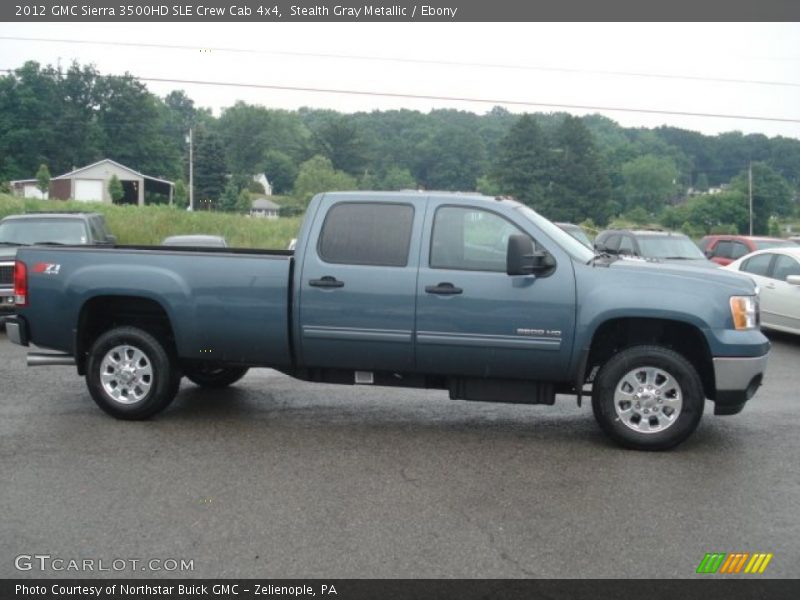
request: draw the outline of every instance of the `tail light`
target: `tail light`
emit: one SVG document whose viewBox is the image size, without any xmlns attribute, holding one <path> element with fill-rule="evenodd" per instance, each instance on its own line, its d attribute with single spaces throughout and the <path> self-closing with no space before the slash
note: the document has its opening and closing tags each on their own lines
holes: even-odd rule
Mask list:
<svg viewBox="0 0 800 600">
<path fill-rule="evenodd" d="M 18 307 L 24 307 L 28 305 L 28 287 L 27 268 L 24 262 L 17 260 L 15 261 L 14 278 L 14 287 L 15 305 Z"/>
</svg>

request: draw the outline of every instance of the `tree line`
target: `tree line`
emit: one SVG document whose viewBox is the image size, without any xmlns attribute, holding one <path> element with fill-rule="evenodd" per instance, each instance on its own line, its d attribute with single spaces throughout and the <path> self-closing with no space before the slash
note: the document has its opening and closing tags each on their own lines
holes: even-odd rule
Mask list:
<svg viewBox="0 0 800 600">
<path fill-rule="evenodd" d="M 770 217 L 794 215 L 800 180 L 800 140 L 734 132 L 711 136 L 676 128 L 625 128 L 600 114 L 577 118 L 563 113 L 515 115 L 498 106 L 482 115 L 456 110 L 434 110 L 429 113 L 407 110 L 372 111 L 351 114 L 305 108 L 291 112 L 238 102 L 215 116 L 179 90 L 158 98 L 133 76 L 102 75 L 93 66 L 74 64 L 65 69 L 29 62 L 0 79 L 0 181 L 33 177 L 44 163 L 56 175 L 107 157 L 146 174 L 177 181 L 176 200 L 185 203 L 188 172 L 187 133 L 193 130 L 195 198 L 200 206 L 222 210 L 244 210 L 249 204 L 250 193 L 259 191 L 251 176 L 265 172 L 276 194 L 288 197 L 284 211 L 301 211 L 314 192 L 341 189 L 432 189 L 512 195 L 551 219 L 604 225 L 618 216 L 634 222 L 657 222 L 698 233 L 718 229 L 745 231 L 747 224 L 746 172 L 752 163 L 757 231 L 767 232 Z"/>
</svg>

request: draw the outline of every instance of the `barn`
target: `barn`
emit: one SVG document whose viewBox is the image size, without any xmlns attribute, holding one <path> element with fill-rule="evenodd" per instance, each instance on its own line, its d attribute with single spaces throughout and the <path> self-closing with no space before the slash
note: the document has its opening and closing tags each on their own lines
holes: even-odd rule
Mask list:
<svg viewBox="0 0 800 600">
<path fill-rule="evenodd" d="M 173 199 L 174 182 L 142 174 L 111 159 L 104 159 L 97 162 L 71 171 L 51 179 L 49 194 L 49 198 L 64 200 L 71 199 L 88 202 L 97 201 L 108 203 L 112 202 L 109 190 L 109 183 L 114 175 L 121 181 L 124 195 L 118 204 L 135 204 L 141 206 L 145 204 L 145 193 L 162 195 L 171 205 Z"/>
</svg>

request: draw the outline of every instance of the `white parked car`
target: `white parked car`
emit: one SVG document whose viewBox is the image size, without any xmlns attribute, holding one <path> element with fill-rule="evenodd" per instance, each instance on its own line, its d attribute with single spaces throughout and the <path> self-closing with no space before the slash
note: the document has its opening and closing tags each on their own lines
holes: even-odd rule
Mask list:
<svg viewBox="0 0 800 600">
<path fill-rule="evenodd" d="M 762 327 L 796 334 L 800 334 L 800 247 L 780 247 L 753 252 L 731 263 L 723 268 L 740 272 L 751 277 L 760 288 L 761 322 Z"/>
</svg>

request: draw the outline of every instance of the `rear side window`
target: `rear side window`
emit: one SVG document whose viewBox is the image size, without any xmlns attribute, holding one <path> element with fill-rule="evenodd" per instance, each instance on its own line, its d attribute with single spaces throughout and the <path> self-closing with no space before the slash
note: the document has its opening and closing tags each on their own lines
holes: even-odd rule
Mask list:
<svg viewBox="0 0 800 600">
<path fill-rule="evenodd" d="M 714 257 L 725 258 L 731 258 L 732 250 L 732 241 L 719 241 L 715 247 L 714 246 L 713 255 Z"/>
<path fill-rule="evenodd" d="M 744 261 L 739 270 L 766 277 L 768 272 L 769 266 L 774 255 L 770 253 L 758 255 Z"/>
<path fill-rule="evenodd" d="M 751 251 L 743 243 L 737 242 L 733 242 L 732 245 L 731 258 L 735 260 L 749 253 Z"/>
<path fill-rule="evenodd" d="M 321 233 L 318 248 L 319 258 L 329 263 L 362 265 L 407 266 L 414 215 L 413 206 L 405 204 L 375 203 L 349 203 L 345 202 L 334 205 L 327 214 Z"/>
<path fill-rule="evenodd" d="M 779 255 L 776 260 L 773 270 L 773 278 L 784 282 L 789 275 L 800 275 L 800 263 L 792 257 L 784 255 Z"/>
</svg>

